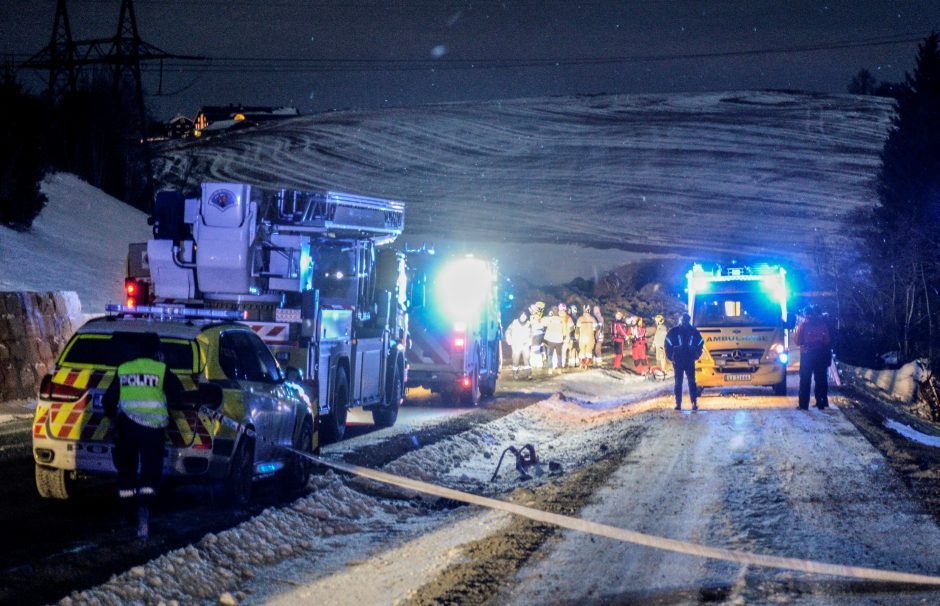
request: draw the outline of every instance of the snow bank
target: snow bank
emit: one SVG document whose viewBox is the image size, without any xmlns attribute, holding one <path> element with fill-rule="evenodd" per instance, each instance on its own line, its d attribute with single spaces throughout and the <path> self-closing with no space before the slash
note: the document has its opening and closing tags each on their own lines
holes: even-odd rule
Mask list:
<svg viewBox="0 0 940 606">
<path fill-rule="evenodd" d="M 410 519 L 416 514 L 416 507 L 408 502 L 382 500 L 355 491 L 333 473 L 329 472 L 313 479 L 316 486 L 314 492 L 286 507 L 269 509 L 234 528 L 215 534 L 207 534 L 196 544 L 172 551 L 142 566 L 135 567 L 95 588 L 74 593 L 58 602 L 63 606 L 79 603 L 109 605 L 170 603 L 175 600 L 178 604 L 219 603 L 225 593 L 234 604 L 238 597 L 237 587 L 261 569 L 304 554 L 315 559 L 315 551 L 329 537 L 384 529 L 398 521 Z"/>
<path fill-rule="evenodd" d="M 144 214 L 70 174 L 56 173 L 47 176 L 40 187 L 49 201 L 29 232 L 19 232 L 0 226 L 0 290 L 25 291 L 77 291 L 84 313 L 101 313 L 108 302 L 123 302 L 123 283 L 128 243 L 146 241 L 152 235 Z"/>
<path fill-rule="evenodd" d="M 900 423 L 890 419 L 885 419 L 884 424 L 885 427 L 892 430 L 908 439 L 919 443 L 925 445 L 933 447 L 940 447 L 940 437 L 923 433 L 905 424 Z"/>
<path fill-rule="evenodd" d="M 886 398 L 908 404 L 913 404 L 917 400 L 919 383 L 925 378 L 925 366 L 919 361 L 913 361 L 897 369 L 891 369 L 877 370 L 843 364 L 839 364 L 842 379 L 854 387 L 877 397 Z"/>
</svg>

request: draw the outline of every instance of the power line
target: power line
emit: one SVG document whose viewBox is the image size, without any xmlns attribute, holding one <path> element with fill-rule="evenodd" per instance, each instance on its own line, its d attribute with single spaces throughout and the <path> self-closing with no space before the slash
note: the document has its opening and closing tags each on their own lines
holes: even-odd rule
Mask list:
<svg viewBox="0 0 940 606">
<path fill-rule="evenodd" d="M 505 59 L 495 58 L 455 59 L 448 58 L 432 59 L 358 59 L 336 58 L 310 59 L 279 57 L 207 57 L 197 65 L 189 61 L 172 60 L 164 64 L 164 69 L 179 72 L 203 71 L 213 73 L 263 73 L 267 72 L 290 73 L 357 72 L 390 71 L 400 72 L 499 69 L 610 65 L 645 62 L 677 61 L 834 51 L 847 49 L 908 44 L 922 41 L 929 32 L 924 33 L 884 36 L 805 45 L 795 45 L 746 50 L 659 54 L 644 54 L 602 57 L 536 58 Z M 151 65 L 146 71 L 156 71 Z"/>
</svg>

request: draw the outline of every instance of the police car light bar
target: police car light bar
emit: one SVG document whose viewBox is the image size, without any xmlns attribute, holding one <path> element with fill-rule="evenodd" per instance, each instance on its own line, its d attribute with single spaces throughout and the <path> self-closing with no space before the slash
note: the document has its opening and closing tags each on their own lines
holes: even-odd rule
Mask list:
<svg viewBox="0 0 940 606">
<path fill-rule="evenodd" d="M 229 310 L 188 308 L 177 306 L 132 306 L 112 304 L 106 305 L 106 311 L 110 313 L 117 313 L 135 316 L 153 316 L 167 318 L 179 317 L 193 319 L 246 320 L 247 312 L 243 311 Z"/>
</svg>

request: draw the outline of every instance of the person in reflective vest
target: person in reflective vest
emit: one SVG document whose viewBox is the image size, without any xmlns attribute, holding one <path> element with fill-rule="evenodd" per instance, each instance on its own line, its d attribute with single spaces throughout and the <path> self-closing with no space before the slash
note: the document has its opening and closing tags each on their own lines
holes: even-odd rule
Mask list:
<svg viewBox="0 0 940 606">
<path fill-rule="evenodd" d="M 177 407 L 182 401 L 183 387 L 177 376 L 167 368 L 160 350 L 160 339 L 155 333 L 143 333 L 139 338 L 139 356 L 119 365 L 102 401 L 107 415 L 112 419 L 113 460 L 118 473 L 118 496 L 125 519 L 130 521 L 136 509 L 137 537 L 146 538 L 149 534 L 149 515 L 162 474 L 165 449 L 165 429 L 169 422 L 169 407 Z"/>
<path fill-rule="evenodd" d="M 683 313 L 679 324 L 668 331 L 665 342 L 666 356 L 673 365 L 675 374 L 675 390 L 676 410 L 681 410 L 683 375 L 687 377 L 691 402 L 693 410 L 697 410 L 697 387 L 695 379 L 695 361 L 703 354 L 704 342 L 700 332 L 692 326 L 689 313 Z"/>
</svg>

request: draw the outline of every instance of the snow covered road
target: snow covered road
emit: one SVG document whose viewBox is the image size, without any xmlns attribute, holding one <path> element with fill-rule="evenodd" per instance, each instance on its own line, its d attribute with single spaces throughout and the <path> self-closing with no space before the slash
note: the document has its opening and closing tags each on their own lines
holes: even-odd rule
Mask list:
<svg viewBox="0 0 940 606">
<path fill-rule="evenodd" d="M 701 414 L 658 412 L 647 416 L 648 430 L 640 444 L 597 494 L 597 501 L 580 513 L 586 519 L 697 543 L 790 557 L 931 574 L 940 573 L 940 531 L 885 463 L 881 454 L 868 444 L 841 413 L 793 410 L 792 398 L 744 397 L 740 398 L 706 397 Z M 905 592 L 899 588 L 867 587 L 862 583 L 708 561 L 566 531 L 559 543 L 549 545 L 520 574 L 504 601 L 519 604 L 592 600 L 610 602 L 698 603 L 708 596 L 732 603 L 846 604 L 884 603 L 887 592 L 893 603 L 937 603 L 940 592 Z"/>
<path fill-rule="evenodd" d="M 507 382 L 503 389 L 532 391 L 530 404 L 486 418 L 484 409 L 464 413 L 447 422 L 462 424 L 435 436 L 435 422 L 418 431 L 426 440 L 412 448 L 388 447 L 412 434 L 376 432 L 330 447 L 327 456 L 571 516 L 671 538 L 760 553 L 928 574 L 940 574 L 940 528 L 902 479 L 840 410 L 797 412 L 793 397 L 772 397 L 764 389 L 705 394 L 699 414 L 672 412 L 668 386 L 596 370 L 531 382 Z M 796 604 L 937 603 L 940 592 L 707 561 L 565 531 L 508 515 L 426 498 L 330 473 L 315 479 L 312 493 L 287 506 L 269 508 L 237 527 L 214 534 L 118 576 L 98 588 L 72 594 L 77 603 L 214 603 L 221 598 L 241 603 L 291 604 L 312 602 L 336 604 L 444 603 L 792 603 Z M 498 455 L 508 445 L 534 444 L 546 473 L 522 482 L 510 465 L 490 482 Z M 840 407 L 852 406 L 850 398 L 833 398 Z"/>
</svg>

